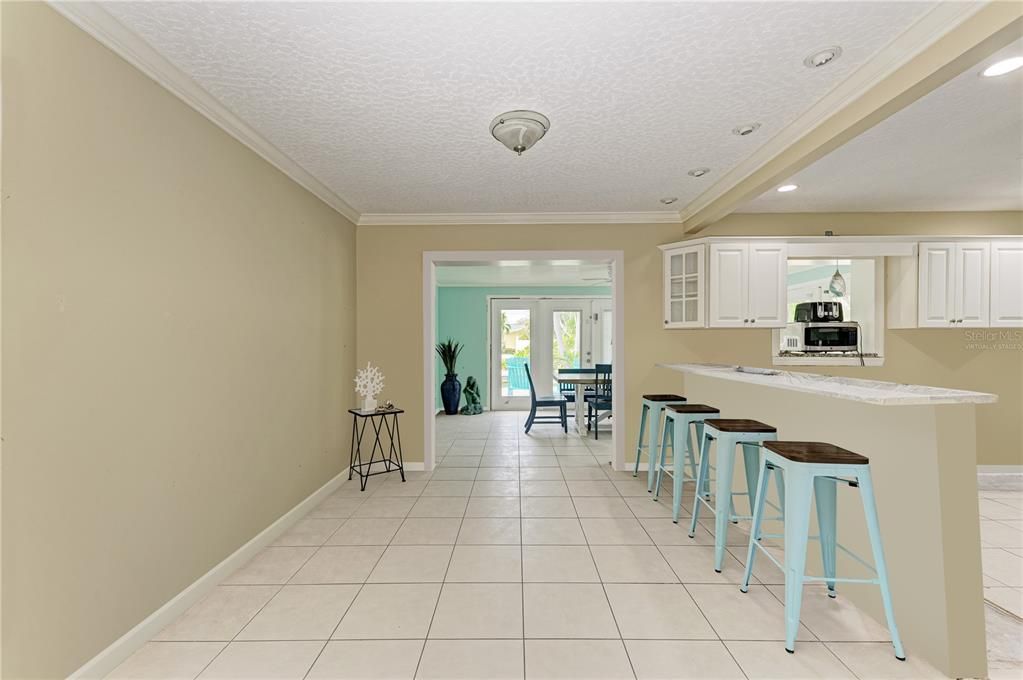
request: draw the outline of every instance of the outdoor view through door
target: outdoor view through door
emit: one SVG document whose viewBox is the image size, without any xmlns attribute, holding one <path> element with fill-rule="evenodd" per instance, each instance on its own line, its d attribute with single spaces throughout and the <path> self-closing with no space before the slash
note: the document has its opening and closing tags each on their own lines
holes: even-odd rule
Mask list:
<svg viewBox="0 0 1023 680">
<path fill-rule="evenodd" d="M 491 405 L 497 409 L 526 409 L 529 404 L 529 385 L 525 367 L 528 363 L 538 392 L 544 395 L 558 393 L 553 374 L 562 369 L 591 367 L 596 363 L 611 361 L 613 326 L 610 298 L 601 297 L 587 298 L 537 298 L 491 299 Z"/>
</svg>

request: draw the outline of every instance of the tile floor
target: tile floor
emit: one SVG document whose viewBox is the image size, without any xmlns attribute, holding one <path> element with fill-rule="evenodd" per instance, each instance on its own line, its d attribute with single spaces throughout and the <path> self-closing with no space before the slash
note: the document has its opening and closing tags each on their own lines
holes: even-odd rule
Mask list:
<svg viewBox="0 0 1023 680">
<path fill-rule="evenodd" d="M 991 680 L 1018 680 L 1023 678 L 1023 482 L 1018 475 L 980 476 L 980 507 L 981 545 L 987 630 L 989 673 Z"/>
<path fill-rule="evenodd" d="M 371 478 L 365 493 L 349 482 L 118 668 L 111 678 L 334 678 L 338 679 L 627 678 L 765 678 L 943 678 L 913 653 L 905 664 L 893 659 L 886 630 L 841 598 L 833 601 L 812 588 L 804 600 L 803 623 L 796 655 L 783 651 L 782 573 L 761 559 L 749 595 L 738 592 L 746 540 L 737 530 L 723 574 L 712 571 L 711 533 L 701 529 L 694 541 L 670 519 L 668 503 L 653 503 L 642 478 L 610 470 L 611 436 L 598 442 L 538 424 L 529 437 L 521 432 L 522 413 L 490 413 L 474 417 L 442 417 L 437 421 L 439 462 L 433 473 L 411 472 L 403 485 L 396 474 Z M 1021 495 L 991 491 L 983 500 L 987 597 L 999 604 L 998 616 L 1019 625 L 1022 547 L 1019 516 Z M 998 618 L 1005 678 L 1020 636 Z"/>
</svg>

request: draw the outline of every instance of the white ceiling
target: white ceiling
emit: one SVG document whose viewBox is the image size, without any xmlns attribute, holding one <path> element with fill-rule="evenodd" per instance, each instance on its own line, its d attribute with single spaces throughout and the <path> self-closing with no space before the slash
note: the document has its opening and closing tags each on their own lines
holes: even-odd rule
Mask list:
<svg viewBox="0 0 1023 680">
<path fill-rule="evenodd" d="M 797 191 L 779 194 L 773 189 L 743 206 L 739 212 L 826 212 L 982 210 L 1023 210 L 1023 69 L 1002 77 L 982 78 L 978 74 L 988 65 L 1006 57 L 1023 55 L 1023 40 L 1018 40 L 829 154 L 784 182 L 800 185 Z"/>
<path fill-rule="evenodd" d="M 468 263 L 437 266 L 436 271 L 436 281 L 439 286 L 572 286 L 609 287 L 609 262 L 574 260 L 522 260 L 491 263 Z"/>
<path fill-rule="evenodd" d="M 679 196 L 675 211 L 706 189 L 718 174 L 736 165 L 932 8 L 935 2 L 872 2 L 521 3 L 397 3 L 107 2 L 102 6 L 283 153 L 361 213 L 663 212 L 660 197 Z M 533 108 L 551 117 L 551 132 L 520 158 L 489 137 L 488 126 L 494 115 L 514 108 Z M 801 62 L 811 51 L 834 44 L 843 46 L 843 57 L 825 68 L 810 71 Z M 757 134 L 743 138 L 730 134 L 733 126 L 752 121 L 763 123 Z M 710 166 L 715 172 L 699 181 L 685 174 L 695 166 Z"/>
</svg>

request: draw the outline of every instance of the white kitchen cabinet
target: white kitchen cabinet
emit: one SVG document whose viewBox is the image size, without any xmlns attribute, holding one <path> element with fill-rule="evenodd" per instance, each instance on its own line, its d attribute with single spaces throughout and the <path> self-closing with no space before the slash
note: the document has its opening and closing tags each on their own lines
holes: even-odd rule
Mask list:
<svg viewBox="0 0 1023 680">
<path fill-rule="evenodd" d="M 990 242 L 924 242 L 920 244 L 919 258 L 918 323 L 920 327 L 942 328 L 955 327 L 987 327 L 990 309 L 989 297 L 991 284 L 990 263 Z"/>
<path fill-rule="evenodd" d="M 705 326 L 706 282 L 705 260 L 706 245 L 696 245 L 663 251 L 664 321 L 664 328 L 696 328 Z"/>
<path fill-rule="evenodd" d="M 1014 239 L 1010 241 L 996 241 L 991 244 L 990 255 L 991 282 L 990 291 L 990 310 L 989 323 L 991 327 L 1023 327 L 1023 240 Z"/>
<path fill-rule="evenodd" d="M 730 242 L 710 244 L 709 285 L 709 326 L 716 327 L 753 328 L 758 327 L 781 327 L 785 325 L 787 314 L 787 246 L 784 242 Z"/>
</svg>

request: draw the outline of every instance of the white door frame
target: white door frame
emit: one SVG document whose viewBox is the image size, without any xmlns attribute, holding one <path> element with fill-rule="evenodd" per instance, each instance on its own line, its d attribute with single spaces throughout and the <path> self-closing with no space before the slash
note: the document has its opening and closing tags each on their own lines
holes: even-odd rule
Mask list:
<svg viewBox="0 0 1023 680">
<path fill-rule="evenodd" d="M 618 250 L 603 251 L 593 250 L 555 251 L 424 251 L 422 271 L 423 323 L 423 341 L 422 345 L 424 410 L 423 414 L 424 468 L 428 471 L 433 469 L 435 460 L 435 422 L 437 410 L 437 399 L 435 385 L 434 344 L 436 333 L 436 266 L 446 264 L 487 263 L 505 260 L 603 260 L 611 262 L 612 288 L 612 301 L 615 317 L 614 330 L 614 380 L 612 386 L 612 398 L 622 416 L 612 432 L 613 446 L 613 469 L 625 470 L 625 358 L 624 325 L 625 311 L 624 280 L 624 251 Z"/>
</svg>

